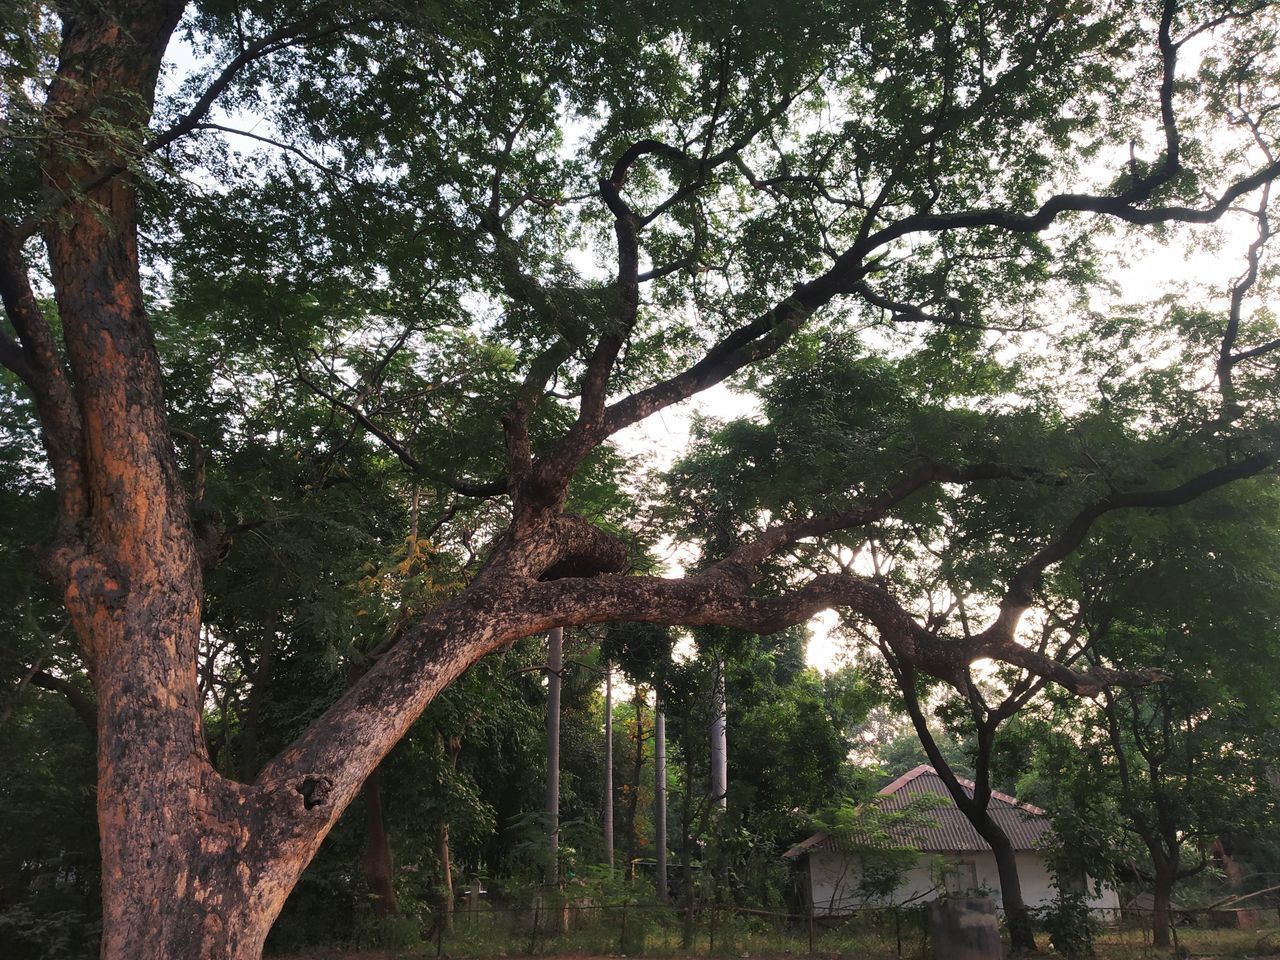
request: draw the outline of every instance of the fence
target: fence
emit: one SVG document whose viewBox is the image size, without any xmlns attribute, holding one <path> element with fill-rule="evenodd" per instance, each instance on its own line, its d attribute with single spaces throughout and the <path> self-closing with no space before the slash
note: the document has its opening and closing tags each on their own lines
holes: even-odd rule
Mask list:
<svg viewBox="0 0 1280 960">
<path fill-rule="evenodd" d="M 693 910 L 627 900 L 613 904 L 554 902 L 547 898 L 528 907 L 505 907 L 483 904 L 474 910 L 458 909 L 450 926 L 436 921 L 429 932 L 428 952 L 443 957 L 488 957 L 519 954 L 533 955 L 546 954 L 730 956 L 792 955 L 855 956 L 869 960 L 925 960 L 929 956 L 927 919 L 922 908 L 864 910 L 846 917 L 832 918 L 763 910 L 707 905 Z"/>
<path fill-rule="evenodd" d="M 922 904 L 892 908 L 866 908 L 837 918 L 709 904 L 689 909 L 627 899 L 612 903 L 573 901 L 543 896 L 524 905 L 481 902 L 473 907 L 461 902 L 448 925 L 437 915 L 411 937 L 414 957 L 491 958 L 527 955 L 734 957 L 813 957 L 867 960 L 927 960 L 931 955 L 926 907 Z M 1280 955 L 1280 924 L 1275 906 L 1251 911 L 1174 911 L 1173 944 L 1194 955 L 1237 956 Z M 1125 910 L 1093 910 L 1099 957 L 1150 957 L 1168 954 L 1155 948 L 1150 914 Z M 1044 932 L 1040 933 L 1041 945 L 1048 946 Z"/>
<path fill-rule="evenodd" d="M 1212 910 L 1172 909 L 1170 930 L 1172 943 L 1180 952 L 1201 955 L 1236 955 L 1266 956 L 1280 954 L 1280 914 L 1275 906 L 1268 905 L 1247 909 L 1218 909 Z M 1149 954 L 1154 951 L 1153 916 L 1149 911 L 1122 909 L 1098 909 L 1090 912 L 1098 927 L 1095 941 L 1101 953 Z"/>
</svg>

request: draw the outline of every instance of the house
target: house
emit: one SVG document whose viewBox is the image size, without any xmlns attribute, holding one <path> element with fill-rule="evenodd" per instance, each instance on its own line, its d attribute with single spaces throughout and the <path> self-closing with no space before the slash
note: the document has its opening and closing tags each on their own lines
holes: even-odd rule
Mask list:
<svg viewBox="0 0 1280 960">
<path fill-rule="evenodd" d="M 890 894 L 868 894 L 863 888 L 863 860 L 859 854 L 843 852 L 828 834 L 819 831 L 786 852 L 784 857 L 800 865 L 807 899 L 818 916 L 840 914 L 859 908 L 923 902 L 944 895 L 988 891 L 1001 906 L 1000 885 L 994 854 L 955 804 L 937 772 L 928 764 L 916 767 L 881 789 L 880 811 L 904 811 L 917 798 L 934 796 L 937 805 L 927 813 L 924 824 L 894 830 L 893 842 L 921 852 Z M 988 809 L 1014 845 L 1023 900 L 1031 908 L 1048 904 L 1055 898 L 1051 873 L 1041 851 L 1052 826 L 1044 810 L 994 791 Z M 1104 887 L 1100 895 L 1090 897 L 1091 908 L 1116 909 L 1120 903 L 1114 889 Z M 957 778 L 972 796 L 973 783 Z"/>
</svg>

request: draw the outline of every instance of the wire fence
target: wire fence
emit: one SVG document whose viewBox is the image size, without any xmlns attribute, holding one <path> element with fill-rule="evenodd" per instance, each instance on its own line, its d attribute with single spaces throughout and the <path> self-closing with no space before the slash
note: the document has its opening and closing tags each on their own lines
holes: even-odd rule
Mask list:
<svg viewBox="0 0 1280 960">
<path fill-rule="evenodd" d="M 1170 915 L 1170 940 L 1179 953 L 1195 955 L 1246 954 L 1253 956 L 1280 955 L 1280 910 L 1275 906 L 1267 905 L 1240 909 L 1172 909 Z M 1101 952 L 1116 951 L 1127 953 L 1150 953 L 1156 950 L 1153 913 L 1148 910 L 1116 909 L 1098 909 L 1090 912 L 1098 927 L 1095 941 Z"/>
<path fill-rule="evenodd" d="M 860 909 L 838 917 L 707 904 L 689 908 L 630 900 L 607 903 L 568 900 L 545 894 L 522 904 L 461 901 L 449 920 L 437 913 L 415 939 L 414 956 L 462 958 L 563 955 L 593 956 L 790 957 L 855 958 L 859 960 L 928 960 L 932 955 L 926 904 Z M 1173 911 L 1172 945 L 1185 956 L 1280 956 L 1280 916 L 1274 906 L 1249 910 Z M 1169 951 L 1156 947 L 1150 912 L 1113 909 L 1091 911 L 1099 957 L 1164 957 Z M 1050 944 L 1043 929 L 1037 934 L 1043 948 Z"/>
<path fill-rule="evenodd" d="M 691 910 L 658 904 L 627 901 L 611 904 L 558 902 L 546 897 L 527 907 L 497 907 L 485 904 L 455 912 L 451 925 L 437 920 L 430 932 L 437 957 L 489 957 L 522 953 L 526 955 L 550 954 L 728 956 L 801 955 L 923 960 L 929 957 L 927 917 L 922 907 L 864 910 L 844 917 L 827 917 L 745 908 L 707 905 Z"/>
</svg>

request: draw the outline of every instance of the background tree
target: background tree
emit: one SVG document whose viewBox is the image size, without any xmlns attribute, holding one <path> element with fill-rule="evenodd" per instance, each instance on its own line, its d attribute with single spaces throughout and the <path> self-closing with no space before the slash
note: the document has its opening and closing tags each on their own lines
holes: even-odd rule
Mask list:
<svg viewBox="0 0 1280 960">
<path fill-rule="evenodd" d="M 1123 824 L 1120 834 L 1086 828 L 1081 833 L 1080 852 L 1092 851 L 1091 873 L 1132 876 L 1153 892 L 1153 940 L 1164 947 L 1170 943 L 1171 903 L 1175 886 L 1211 866 L 1211 847 L 1219 838 L 1252 834 L 1273 817 L 1277 797 L 1266 771 L 1276 748 L 1275 699 L 1280 670 L 1272 640 L 1278 615 L 1275 565 L 1267 531 L 1277 516 L 1274 487 L 1252 482 L 1218 494 L 1186 512 L 1118 525 L 1072 568 L 1083 612 L 1094 639 L 1088 656 L 1115 666 L 1141 661 L 1161 668 L 1167 679 L 1144 690 L 1106 691 L 1093 707 L 1057 702 L 1053 724 L 1072 733 L 1068 744 L 1046 737 L 1032 790 L 1042 790 L 1063 823 Z M 1233 531 L 1225 541 L 1205 542 L 1208 530 Z M 1212 592 L 1197 590 L 1196 585 L 1212 582 Z"/>
</svg>

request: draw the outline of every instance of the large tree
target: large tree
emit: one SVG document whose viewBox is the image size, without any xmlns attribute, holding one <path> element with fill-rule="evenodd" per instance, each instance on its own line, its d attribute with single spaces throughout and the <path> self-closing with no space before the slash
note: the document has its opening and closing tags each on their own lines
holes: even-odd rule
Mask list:
<svg viewBox="0 0 1280 960">
<path fill-rule="evenodd" d="M 1181 354 L 1154 405 L 1119 417 L 1105 444 L 1078 457 L 1022 462 L 1027 447 L 980 426 L 931 447 L 889 442 L 821 492 L 725 519 L 701 569 L 676 579 L 637 573 L 626 539 L 575 511 L 585 470 L 618 433 L 781 352 L 806 328 L 884 324 L 867 348 L 918 358 L 921 383 L 968 379 L 954 409 L 1006 402 L 1017 378 L 973 374 L 995 328 L 1038 326 L 1038 351 L 1070 327 L 1080 348 L 1106 339 L 1092 238 L 1104 223 L 1168 234 L 1167 224 L 1212 224 L 1246 204 L 1263 224 L 1274 159 L 1275 16 L 1269 5 L 919 3 L 902 5 L 723 3 L 708 9 L 661 3 L 376 6 L 198 3 L 152 0 L 70 3 L 52 9 L 28 2 L 6 12 L 0 286 L 9 327 L 0 337 L 0 361 L 23 385 L 39 419 L 46 463 L 30 469 L 55 487 L 57 509 L 40 561 L 65 603 L 97 701 L 98 814 L 103 855 L 104 957 L 255 957 L 289 890 L 364 781 L 435 696 L 481 657 L 553 627 L 628 620 L 775 632 L 834 605 L 868 622 L 903 663 L 947 679 L 983 656 L 1017 665 L 1081 693 L 1124 678 L 1106 667 L 1078 673 L 1018 639 L 1043 577 L 1114 511 L 1175 506 L 1275 464 L 1273 325 L 1241 292 L 1225 318 L 1184 317 Z M 198 445 L 171 428 L 155 318 L 167 310 L 177 338 L 194 317 L 217 326 L 230 354 L 256 356 L 275 377 L 308 389 L 440 497 L 492 500 L 500 523 L 466 588 L 404 622 L 364 673 L 292 742 L 243 782 L 219 771 L 209 757 L 199 680 L 205 570 L 227 546 L 179 466 L 199 478 Z M 770 559 L 938 500 L 972 501 L 976 535 L 1001 538 L 998 606 L 983 624 L 958 635 L 916 610 L 887 583 L 847 567 L 808 578 L 777 576 Z M 979 510 L 1046 476 L 1062 486 L 1057 509 L 1030 516 Z M 156 90 L 169 49 L 191 70 Z M 1021 369 L 1017 350 L 986 356 L 987 369 Z M 227 363 L 217 389 L 253 379 Z M 860 402 L 856 392 L 819 397 L 819 407 Z M 1050 433 L 1078 413 L 1065 396 Z M 1140 447 L 1142 474 L 1120 469 Z"/>
</svg>

